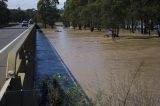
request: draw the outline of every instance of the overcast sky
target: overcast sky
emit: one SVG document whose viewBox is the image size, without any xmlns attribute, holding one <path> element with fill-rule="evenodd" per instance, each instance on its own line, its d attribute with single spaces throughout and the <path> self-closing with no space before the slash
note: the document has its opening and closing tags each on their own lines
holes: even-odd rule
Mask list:
<svg viewBox="0 0 160 106">
<path fill-rule="evenodd" d="M 38 0 L 8 0 L 8 4 L 7 2 L 8 6 L 8 8 L 13 9 L 17 9 L 19 7 L 22 9 L 29 9 L 33 8 L 37 9 L 37 4 Z M 60 4 L 58 6 L 59 10 L 61 8 L 63 8 L 64 2 L 67 0 L 59 0 Z"/>
</svg>

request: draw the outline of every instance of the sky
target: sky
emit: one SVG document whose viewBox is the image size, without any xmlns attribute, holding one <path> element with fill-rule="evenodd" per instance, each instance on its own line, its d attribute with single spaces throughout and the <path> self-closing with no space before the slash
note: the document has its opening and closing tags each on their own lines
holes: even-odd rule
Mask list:
<svg viewBox="0 0 160 106">
<path fill-rule="evenodd" d="M 8 1 L 7 5 L 8 3 L 8 8 L 11 9 L 17 9 L 19 7 L 24 10 L 28 9 L 32 9 L 33 8 L 37 9 L 37 2 L 40 0 L 8 0 Z M 59 0 L 60 4 L 57 6 L 59 9 L 63 8 L 64 2 L 67 0 Z"/>
</svg>

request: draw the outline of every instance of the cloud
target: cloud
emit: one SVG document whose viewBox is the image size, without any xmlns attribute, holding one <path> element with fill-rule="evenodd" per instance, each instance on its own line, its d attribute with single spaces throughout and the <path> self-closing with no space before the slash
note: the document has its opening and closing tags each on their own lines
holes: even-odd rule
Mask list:
<svg viewBox="0 0 160 106">
<path fill-rule="evenodd" d="M 8 6 L 8 8 L 15 9 L 17 9 L 19 6 L 22 10 L 23 9 L 35 8 L 36 10 L 37 7 L 37 2 L 40 0 L 8 0 L 8 4 L 7 2 Z M 63 8 L 64 2 L 67 0 L 59 0 L 60 4 L 59 3 L 58 8 Z"/>
<path fill-rule="evenodd" d="M 59 4 L 58 7 L 59 9 L 64 7 L 64 2 L 67 0 L 59 0 Z"/>
<path fill-rule="evenodd" d="M 59 2 L 65 2 L 67 0 L 59 0 Z"/>
<path fill-rule="evenodd" d="M 38 7 L 37 6 L 37 4 L 38 0 L 8 0 L 8 4 L 7 2 L 8 6 L 8 8 L 18 8 L 19 7 L 23 9 L 34 8 Z"/>
</svg>

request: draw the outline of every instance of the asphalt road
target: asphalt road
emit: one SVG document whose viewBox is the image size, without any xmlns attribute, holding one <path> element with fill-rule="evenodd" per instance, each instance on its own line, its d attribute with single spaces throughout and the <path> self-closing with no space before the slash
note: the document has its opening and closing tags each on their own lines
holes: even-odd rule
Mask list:
<svg viewBox="0 0 160 106">
<path fill-rule="evenodd" d="M 0 90 L 3 85 L 5 81 L 6 70 L 7 56 L 9 51 L 11 50 L 15 43 L 14 43 L 9 46 L 7 45 L 10 43 L 22 33 L 28 28 L 23 28 L 19 25 L 15 26 L 9 27 L 7 27 L 0 29 Z"/>
</svg>

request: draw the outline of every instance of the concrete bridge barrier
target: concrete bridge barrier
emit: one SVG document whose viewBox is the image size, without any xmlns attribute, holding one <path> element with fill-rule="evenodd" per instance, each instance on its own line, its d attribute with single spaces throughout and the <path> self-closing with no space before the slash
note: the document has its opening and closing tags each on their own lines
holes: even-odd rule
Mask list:
<svg viewBox="0 0 160 106">
<path fill-rule="evenodd" d="M 34 74 L 35 70 L 34 67 L 35 49 L 36 28 L 34 24 L 33 25 L 17 40 L 15 45 L 11 50 L 8 55 L 7 61 L 6 74 L 6 81 L 4 85 L 0 91 L 0 106 L 36 106 L 35 104 L 36 102 L 35 97 L 36 99 L 35 93 L 33 89 Z"/>
</svg>

